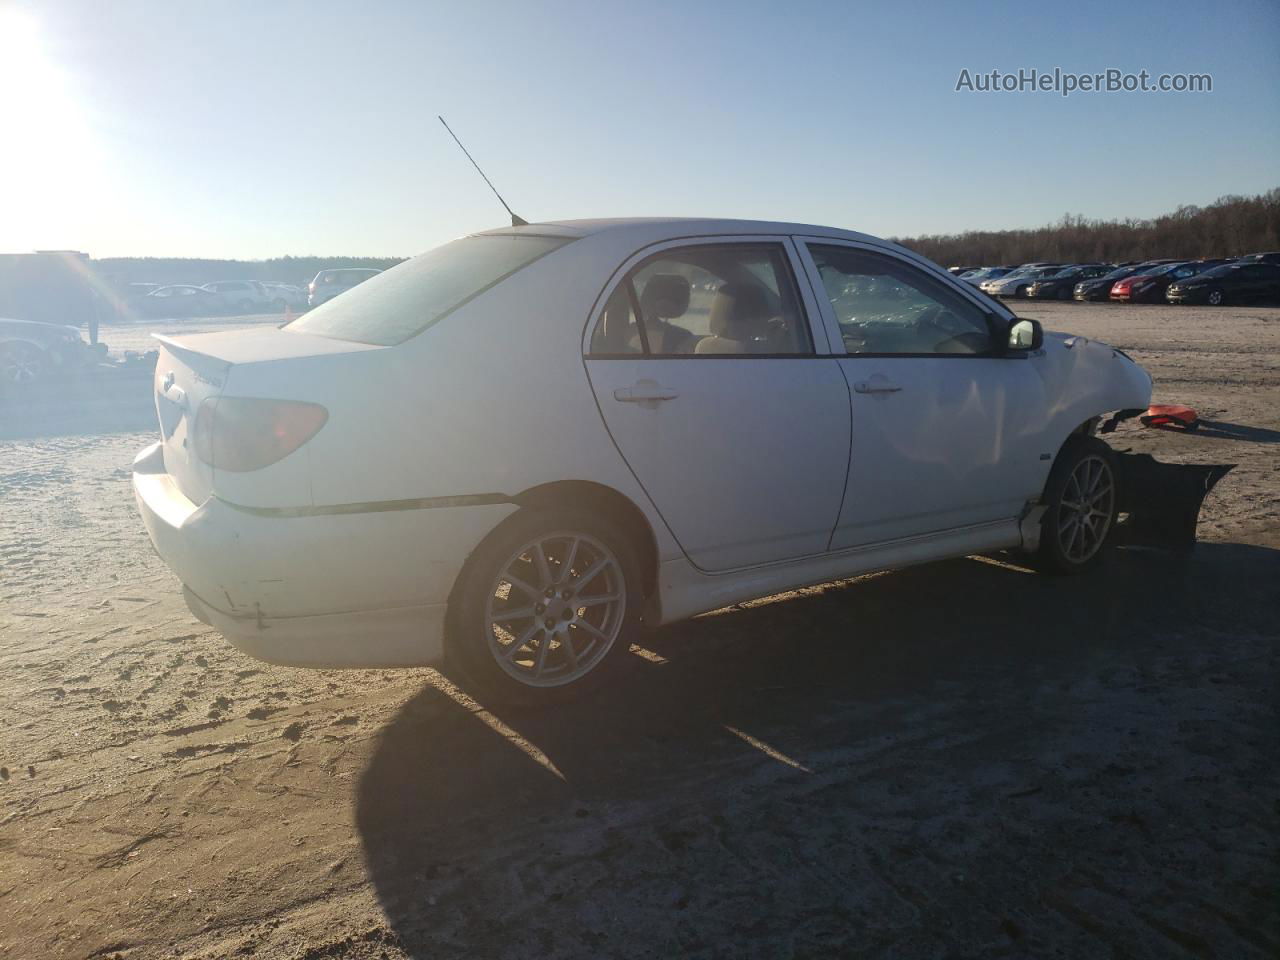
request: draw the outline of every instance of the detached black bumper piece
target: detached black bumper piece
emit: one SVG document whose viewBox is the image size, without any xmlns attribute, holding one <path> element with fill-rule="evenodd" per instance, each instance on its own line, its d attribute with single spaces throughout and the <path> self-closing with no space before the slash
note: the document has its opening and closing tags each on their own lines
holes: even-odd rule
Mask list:
<svg viewBox="0 0 1280 960">
<path fill-rule="evenodd" d="M 1121 490 L 1120 511 L 1129 515 L 1117 530 L 1118 541 L 1124 544 L 1182 548 L 1194 546 L 1200 509 L 1206 496 L 1235 465 L 1170 464 L 1159 462 L 1149 454 L 1116 453 L 1119 468 Z"/>
</svg>

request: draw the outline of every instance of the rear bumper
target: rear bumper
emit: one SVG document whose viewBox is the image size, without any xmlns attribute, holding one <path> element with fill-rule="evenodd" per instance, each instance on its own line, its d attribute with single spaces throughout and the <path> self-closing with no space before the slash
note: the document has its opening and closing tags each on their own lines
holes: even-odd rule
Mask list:
<svg viewBox="0 0 1280 960">
<path fill-rule="evenodd" d="M 181 580 L 191 611 L 246 653 L 269 662 L 312 667 L 373 667 L 433 665 L 442 660 L 445 613 L 449 594 L 467 556 L 498 522 L 517 508 L 509 504 L 310 515 L 264 515 L 212 498 L 198 505 L 187 499 L 164 467 L 162 449 L 158 443 L 142 451 L 134 463 L 133 486 L 140 513 L 157 552 Z"/>
</svg>

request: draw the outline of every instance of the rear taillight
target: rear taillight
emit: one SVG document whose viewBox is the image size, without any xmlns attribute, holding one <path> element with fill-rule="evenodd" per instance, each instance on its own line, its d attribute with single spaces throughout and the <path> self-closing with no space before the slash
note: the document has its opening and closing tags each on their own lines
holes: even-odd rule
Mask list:
<svg viewBox="0 0 1280 960">
<path fill-rule="evenodd" d="M 193 429 L 193 441 L 197 457 L 217 470 L 245 472 L 261 469 L 282 459 L 311 439 L 327 422 L 328 412 L 323 406 L 304 402 L 222 396 L 207 398 L 199 407 Z"/>
</svg>

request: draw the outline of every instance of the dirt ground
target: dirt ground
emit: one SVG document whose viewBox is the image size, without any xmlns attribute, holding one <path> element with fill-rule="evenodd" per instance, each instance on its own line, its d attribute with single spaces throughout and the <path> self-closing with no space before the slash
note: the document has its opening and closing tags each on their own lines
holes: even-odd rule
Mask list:
<svg viewBox="0 0 1280 960">
<path fill-rule="evenodd" d="M 1208 423 L 1193 436 L 1122 426 L 1111 442 L 1172 461 L 1239 464 L 1206 502 L 1199 545 L 1189 557 L 1129 548 L 1085 580 L 1042 579 L 1006 558 L 972 558 L 818 587 L 720 612 L 652 634 L 627 680 L 596 699 L 546 713 L 485 708 L 433 671 L 318 672 L 267 666 L 244 657 L 185 611 L 175 579 L 150 549 L 130 497 L 129 463 L 150 432 L 101 432 L 56 412 L 0 447 L 0 958 L 894 957 L 1265 958 L 1280 956 L 1280 690 L 1280 310 L 1044 305 L 1020 312 L 1124 348 L 1155 374 L 1157 399 L 1193 404 Z"/>
</svg>

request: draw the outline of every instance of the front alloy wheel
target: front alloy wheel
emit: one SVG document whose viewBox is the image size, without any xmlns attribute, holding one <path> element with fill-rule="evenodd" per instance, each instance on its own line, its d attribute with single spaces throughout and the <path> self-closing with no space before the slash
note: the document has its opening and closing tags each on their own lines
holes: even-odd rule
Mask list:
<svg viewBox="0 0 1280 960">
<path fill-rule="evenodd" d="M 1207 300 L 1209 305 L 1216 306 L 1221 306 L 1224 302 L 1225 298 L 1223 292 L 1219 289 L 1213 289 L 1208 293 Z"/>
<path fill-rule="evenodd" d="M 1047 572 L 1071 574 L 1083 572 L 1099 562 L 1116 521 L 1119 502 L 1119 486 L 1113 453 L 1104 442 L 1095 438 L 1076 436 L 1067 442 L 1051 472 L 1045 495 L 1048 508 L 1042 520 L 1039 560 Z"/>
</svg>

